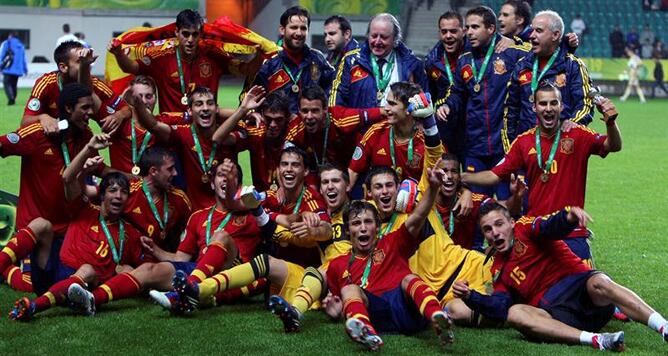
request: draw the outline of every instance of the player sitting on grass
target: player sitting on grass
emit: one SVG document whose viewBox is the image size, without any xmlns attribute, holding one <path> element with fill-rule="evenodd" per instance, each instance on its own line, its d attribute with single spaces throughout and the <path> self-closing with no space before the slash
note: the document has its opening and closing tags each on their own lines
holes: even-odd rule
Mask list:
<svg viewBox="0 0 668 356">
<path fill-rule="evenodd" d="M 624 351 L 624 332 L 608 333 L 597 333 L 612 318 L 615 304 L 633 320 L 644 323 L 660 334 L 668 342 L 668 322 L 632 291 L 614 282 L 605 274 L 590 267 L 571 251 L 563 240 L 574 228 L 585 225 L 592 219 L 582 208 L 568 207 L 545 217 L 523 217 L 516 221 L 512 219 L 506 208 L 493 201 L 480 207 L 480 225 L 485 237 L 497 251 L 492 271 L 499 271 L 494 283 L 494 293 L 489 297 L 469 288 L 465 280 L 455 282 L 456 295 L 465 301 L 468 306 L 489 318 L 505 320 L 512 326 L 527 335 L 541 340 L 571 344 L 591 345 L 600 350 Z"/>
</svg>

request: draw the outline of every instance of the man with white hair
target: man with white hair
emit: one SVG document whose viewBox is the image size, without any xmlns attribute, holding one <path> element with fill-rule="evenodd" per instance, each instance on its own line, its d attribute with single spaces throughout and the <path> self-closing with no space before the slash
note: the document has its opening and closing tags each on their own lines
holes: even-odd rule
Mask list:
<svg viewBox="0 0 668 356">
<path fill-rule="evenodd" d="M 518 135 L 535 126 L 536 121 L 532 103 L 533 94 L 540 85 L 546 81 L 555 85 L 561 92 L 563 107 L 561 114 L 561 120 L 571 120 L 577 123 L 586 125 L 591 122 L 593 111 L 593 102 L 587 95 L 592 86 L 585 64 L 576 56 L 566 51 L 560 45 L 564 31 L 564 22 L 558 13 L 549 10 L 538 12 L 531 23 L 532 31 L 529 38 L 533 50 L 516 65 L 510 80 L 504 110 L 504 127 L 508 127 L 503 140 L 505 152 L 507 152 L 513 139 Z"/>
</svg>

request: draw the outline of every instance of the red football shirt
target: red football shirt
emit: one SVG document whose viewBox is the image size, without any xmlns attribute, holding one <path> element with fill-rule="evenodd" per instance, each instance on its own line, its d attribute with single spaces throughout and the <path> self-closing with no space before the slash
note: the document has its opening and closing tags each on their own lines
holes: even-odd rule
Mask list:
<svg viewBox="0 0 668 356">
<path fill-rule="evenodd" d="M 178 250 L 193 256 L 197 256 L 197 261 L 203 256 L 207 248 L 206 237 L 206 230 L 210 230 L 210 237 L 212 238 L 216 229 L 231 213 L 231 216 L 222 229 L 231 235 L 239 251 L 239 254 L 244 262 L 248 262 L 256 255 L 256 251 L 261 241 L 260 236 L 260 231 L 254 217 L 248 213 L 232 212 L 222 212 L 216 209 L 213 213 L 210 226 L 208 226 L 207 221 L 211 208 L 198 210 L 191 215 L 188 221 L 184 236 L 178 248 Z M 231 256 L 232 259 L 237 256 Z"/>
<path fill-rule="evenodd" d="M 180 82 L 176 53 L 177 44 L 176 40 L 161 40 L 152 42 L 152 46 L 143 57 L 137 60 L 139 67 L 139 74 L 149 75 L 155 80 L 158 91 L 159 106 L 160 112 L 184 112 L 188 106 L 181 103 L 183 93 Z M 203 86 L 209 88 L 217 96 L 218 88 L 221 75 L 227 73 L 229 59 L 202 46 L 198 46 L 197 54 L 191 62 L 187 61 L 181 52 L 181 64 L 186 92 L 190 92 L 197 86 Z"/>
<path fill-rule="evenodd" d="M 173 252 L 177 245 L 181 234 L 186 225 L 187 220 L 191 213 L 191 206 L 188 198 L 183 191 L 176 188 L 172 188 L 167 192 L 168 210 L 168 218 L 165 230 L 165 236 L 161 236 L 162 230 L 151 209 L 146 196 L 142 188 L 142 179 L 138 178 L 133 178 L 130 187 L 130 192 L 124 213 L 124 219 L 134 225 L 144 235 L 152 239 L 157 245 L 166 250 Z M 159 196 L 153 196 L 156 208 L 162 220 L 163 219 L 164 209 L 164 197 L 161 193 Z"/>
<path fill-rule="evenodd" d="M 474 193 L 472 196 L 472 200 L 473 206 L 471 212 L 467 215 L 463 217 L 459 217 L 454 213 L 454 231 L 450 236 L 455 244 L 467 249 L 472 249 L 474 245 L 476 236 L 476 232 L 479 227 L 478 218 L 478 212 L 482 202 L 488 197 L 484 195 Z M 437 204 L 436 208 L 442 220 L 445 229 L 449 232 L 450 220 L 450 207 L 446 206 L 444 207 Z"/>
<path fill-rule="evenodd" d="M 256 190 L 261 191 L 265 191 L 269 190 L 272 183 L 277 177 L 277 169 L 280 161 L 280 157 L 283 147 L 283 140 L 277 140 L 272 144 L 266 140 L 266 126 L 261 126 L 257 128 L 251 127 L 245 129 L 247 134 L 245 139 L 239 141 L 237 147 L 239 151 L 249 150 L 250 156 L 251 171 L 253 184 Z"/>
<path fill-rule="evenodd" d="M 310 266 L 317 267 L 322 264 L 321 257 L 321 250 L 317 247 L 306 248 L 289 245 L 278 245 L 273 256 L 306 267 Z M 309 187 L 307 187 L 304 193 L 301 204 L 297 210 L 299 212 L 313 212 L 317 213 L 322 221 L 330 222 L 330 218 L 327 212 L 325 202 L 318 192 Z M 286 204 L 279 200 L 275 191 L 271 190 L 267 192 L 267 198 L 263 203 L 263 207 L 270 212 L 272 218 L 279 214 L 292 214 L 297 202 Z"/>
<path fill-rule="evenodd" d="M 363 173 L 376 166 L 392 166 L 391 152 L 389 138 L 389 133 L 391 125 L 386 121 L 372 125 L 357 145 L 349 165 L 350 169 L 357 173 Z M 408 178 L 413 178 L 419 182 L 422 173 L 424 150 L 424 136 L 421 130 L 415 134 L 413 141 L 413 159 L 411 164 L 408 163 L 408 141 L 398 144 L 395 137 L 394 149 L 396 166 L 401 168 L 401 175 L 400 180 Z"/>
<path fill-rule="evenodd" d="M 58 79 L 58 71 L 54 71 L 43 75 L 37 79 L 24 109 L 24 115 L 29 115 L 34 116 L 45 113 L 55 118 L 59 117 L 57 105 L 60 92 L 60 85 Z M 92 81 L 95 92 L 102 102 L 99 112 L 94 117 L 98 122 L 103 118 L 128 105 L 117 95 L 112 90 L 108 85 L 93 76 Z"/>
<path fill-rule="evenodd" d="M 67 266 L 76 270 L 84 264 L 90 264 L 94 269 L 100 282 L 104 282 L 116 274 L 115 269 L 117 265 L 114 261 L 111 247 L 99 221 L 100 207 L 89 205 L 80 210 L 79 216 L 72 222 L 67 230 L 60 252 L 60 260 Z M 124 240 L 123 249 L 120 254 L 120 264 L 127 264 L 135 267 L 141 264 L 143 253 L 140 239 L 141 233 L 129 223 L 124 222 Z M 114 243 L 116 251 L 120 250 L 119 233 L 119 221 L 113 223 L 107 222 L 107 226 Z"/>
<path fill-rule="evenodd" d="M 341 289 L 349 284 L 349 280 L 355 284 L 360 285 L 369 258 L 373 259 L 366 289 L 370 293 L 380 296 L 384 293 L 400 286 L 403 278 L 412 273 L 409 267 L 408 260 L 417 248 L 418 240 L 411 236 L 403 223 L 400 228 L 388 234 L 378 242 L 374 250 L 369 256 L 363 257 L 356 256 L 351 266 L 349 265 L 352 252 L 338 257 L 331 261 L 327 273 L 327 284 L 333 295 L 341 295 Z"/>
<path fill-rule="evenodd" d="M 524 216 L 517 221 L 514 228 L 515 240 L 514 246 L 508 254 L 496 254 L 491 270 L 496 271 L 494 277 L 494 292 L 510 293 L 516 297 L 515 302 L 537 306 L 544 293 L 551 287 L 565 277 L 575 274 L 588 271 L 592 269 L 581 261 L 583 260 L 575 255 L 563 240 L 553 240 L 541 237 L 539 218 Z"/>
<path fill-rule="evenodd" d="M 591 155 L 607 156 L 607 152 L 604 147 L 604 142 L 607 136 L 598 134 L 583 126 L 578 126 L 567 133 L 562 133 L 547 182 L 541 180 L 542 171 L 538 166 L 535 139 L 535 128 L 529 130 L 522 134 L 514 141 L 505 157 L 497 166 L 493 168 L 492 172 L 502 179 L 508 180 L 511 173 L 521 169 L 525 170 L 529 188 L 528 195 L 528 211 L 525 215 L 534 216 L 545 215 L 567 206 L 573 206 L 584 207 L 585 197 L 588 160 Z M 555 137 L 545 137 L 541 135 L 541 151 L 543 164 L 547 161 Z M 577 227 L 570 236 L 583 236 L 586 232 L 585 228 Z"/>
<path fill-rule="evenodd" d="M 16 227 L 20 229 L 26 226 L 35 218 L 42 217 L 50 221 L 56 234 L 64 235 L 70 220 L 71 216 L 75 215 L 65 197 L 62 175 L 65 168 L 65 163 L 59 136 L 50 137 L 45 135 L 41 124 L 33 123 L 13 132 L 0 137 L 0 156 L 5 157 L 12 155 L 21 156 L 21 167 L 19 196 L 17 208 Z M 85 147 L 92 136 L 91 130 L 87 130 L 82 133 L 75 135 L 70 135 L 66 141 L 70 158 L 73 159 L 80 150 Z"/>
</svg>

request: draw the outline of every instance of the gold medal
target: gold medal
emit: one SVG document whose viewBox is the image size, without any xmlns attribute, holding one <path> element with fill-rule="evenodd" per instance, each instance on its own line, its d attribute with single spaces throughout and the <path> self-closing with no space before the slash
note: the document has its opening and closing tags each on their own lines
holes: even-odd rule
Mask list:
<svg viewBox="0 0 668 356">
<path fill-rule="evenodd" d="M 379 102 L 383 100 L 384 96 L 384 93 L 382 91 L 378 91 L 377 94 L 377 99 Z"/>
<path fill-rule="evenodd" d="M 532 93 L 529 97 L 529 102 L 533 103 L 534 101 L 534 96 Z"/>
<path fill-rule="evenodd" d="M 166 236 L 166 233 L 163 229 L 163 231 L 161 231 L 159 235 L 160 235 L 161 240 L 165 240 Z"/>
<path fill-rule="evenodd" d="M 206 184 L 207 183 L 209 182 L 209 178 L 208 174 L 204 173 L 201 178 L 202 183 Z"/>
<path fill-rule="evenodd" d="M 134 175 L 138 175 L 140 174 L 140 170 L 139 166 L 135 165 L 134 165 L 131 170 L 131 173 Z"/>
<path fill-rule="evenodd" d="M 473 88 L 476 93 L 480 91 L 480 84 L 478 83 L 476 83 Z"/>
<path fill-rule="evenodd" d="M 399 178 L 401 179 L 402 175 L 402 168 L 400 167 L 396 167 L 395 169 Z"/>
<path fill-rule="evenodd" d="M 278 185 L 274 182 L 270 185 L 270 190 L 276 191 L 278 189 Z"/>
<path fill-rule="evenodd" d="M 122 273 L 123 269 L 124 268 L 120 265 L 117 265 L 115 269 L 116 274 L 118 274 Z"/>
<path fill-rule="evenodd" d="M 186 94 L 185 93 L 181 99 L 181 101 L 182 105 L 183 105 L 187 106 L 188 104 L 188 98 Z"/>
<path fill-rule="evenodd" d="M 549 176 L 548 173 L 545 172 L 541 174 L 541 180 L 544 184 L 545 183 L 549 180 Z"/>
<path fill-rule="evenodd" d="M 293 84 L 291 87 L 292 92 L 294 93 L 298 93 L 299 91 L 300 90 L 298 85 L 297 84 Z"/>
</svg>

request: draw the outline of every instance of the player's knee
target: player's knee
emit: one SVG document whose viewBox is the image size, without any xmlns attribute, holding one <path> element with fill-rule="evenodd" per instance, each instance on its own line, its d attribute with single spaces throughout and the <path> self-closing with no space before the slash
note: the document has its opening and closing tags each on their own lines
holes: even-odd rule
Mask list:
<svg viewBox="0 0 668 356">
<path fill-rule="evenodd" d="M 516 304 L 510 307 L 508 311 L 507 322 L 510 326 L 520 330 L 524 330 L 528 328 L 529 324 L 528 323 L 532 317 L 531 307 L 527 305 Z"/>
<path fill-rule="evenodd" d="M 79 267 L 75 274 L 88 283 L 96 279 L 96 273 L 93 267 L 89 264 L 84 264 Z"/>
<path fill-rule="evenodd" d="M 618 286 L 615 282 L 610 279 L 606 274 L 598 273 L 593 276 L 589 279 L 587 283 L 589 291 L 594 293 L 600 296 L 609 296 L 612 292 L 614 288 Z"/>
<path fill-rule="evenodd" d="M 52 232 L 52 226 L 51 222 L 41 217 L 39 217 L 32 220 L 28 225 L 31 230 L 39 237 L 43 236 L 48 235 Z"/>
<path fill-rule="evenodd" d="M 473 318 L 474 312 L 460 299 L 453 299 L 446 304 L 446 308 L 451 319 L 456 323 L 460 325 L 471 325 L 475 324 Z"/>
<path fill-rule="evenodd" d="M 351 284 L 344 286 L 341 290 L 341 296 L 344 301 L 351 298 L 360 298 L 362 294 L 362 292 L 361 288 L 357 285 L 353 284 Z"/>
</svg>

